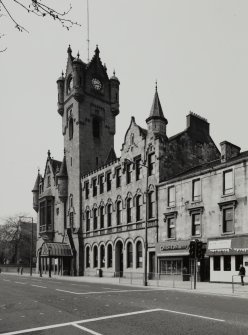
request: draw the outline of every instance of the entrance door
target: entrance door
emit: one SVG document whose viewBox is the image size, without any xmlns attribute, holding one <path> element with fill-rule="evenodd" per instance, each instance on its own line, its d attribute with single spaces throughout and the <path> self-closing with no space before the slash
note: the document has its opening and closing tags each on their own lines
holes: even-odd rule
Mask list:
<svg viewBox="0 0 248 335">
<path fill-rule="evenodd" d="M 149 277 L 147 278 L 152 279 L 155 277 L 155 252 L 150 252 L 149 255 Z"/>
<path fill-rule="evenodd" d="M 116 274 L 121 277 L 123 276 L 123 243 L 120 241 L 118 241 L 115 248 L 115 262 Z"/>
</svg>

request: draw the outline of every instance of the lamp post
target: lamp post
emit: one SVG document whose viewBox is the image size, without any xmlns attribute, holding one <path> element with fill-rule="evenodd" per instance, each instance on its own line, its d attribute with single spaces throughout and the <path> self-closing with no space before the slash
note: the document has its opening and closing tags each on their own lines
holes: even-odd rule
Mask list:
<svg viewBox="0 0 248 335">
<path fill-rule="evenodd" d="M 142 162 L 140 162 L 140 165 L 144 166 L 147 170 L 146 177 L 146 203 L 145 222 L 145 238 L 144 247 L 145 251 L 144 256 L 144 272 L 143 285 L 146 286 L 148 285 L 148 279 L 147 262 L 148 244 L 147 226 L 148 216 L 148 187 L 149 167 Z M 131 163 L 135 165 L 136 163 L 136 162 L 126 158 L 125 161 Z"/>
<path fill-rule="evenodd" d="M 30 276 L 32 276 L 32 263 L 33 247 L 33 217 L 19 216 L 19 220 L 21 223 L 23 218 L 24 220 L 28 219 L 31 219 L 31 238 L 30 253 Z M 25 220 L 24 222 L 26 222 Z"/>
</svg>

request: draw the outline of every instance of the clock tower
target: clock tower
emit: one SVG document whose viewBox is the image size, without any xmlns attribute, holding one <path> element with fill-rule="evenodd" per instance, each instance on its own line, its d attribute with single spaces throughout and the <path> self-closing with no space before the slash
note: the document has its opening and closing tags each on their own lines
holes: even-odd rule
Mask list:
<svg viewBox="0 0 248 335">
<path fill-rule="evenodd" d="M 93 57 L 90 62 L 86 64 L 79 58 L 79 54 L 73 58 L 70 45 L 67 51 L 68 55 L 66 71 L 57 81 L 58 95 L 58 112 L 62 118 L 62 131 L 64 138 L 65 161 L 68 177 L 68 198 L 66 201 L 66 208 L 65 227 L 73 227 L 72 231 L 76 231 L 80 229 L 82 220 L 81 215 L 81 176 L 104 165 L 113 154 L 114 150 L 115 119 L 119 112 L 119 81 L 115 74 L 110 78 L 108 76 L 106 66 L 102 64 L 97 46 Z M 75 250 L 80 250 L 76 246 Z"/>
</svg>

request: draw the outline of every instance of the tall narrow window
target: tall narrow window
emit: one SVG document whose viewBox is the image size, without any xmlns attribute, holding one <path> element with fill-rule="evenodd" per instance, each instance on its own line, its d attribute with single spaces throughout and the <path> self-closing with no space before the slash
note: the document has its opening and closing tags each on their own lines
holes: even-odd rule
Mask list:
<svg viewBox="0 0 248 335">
<path fill-rule="evenodd" d="M 131 205 L 131 203 L 132 199 L 130 198 L 128 198 L 127 201 L 127 223 L 131 223 L 132 221 Z"/>
<path fill-rule="evenodd" d="M 141 219 L 141 215 L 142 201 L 141 202 L 142 198 L 141 195 L 138 195 L 136 198 L 136 221 L 140 221 Z"/>
<path fill-rule="evenodd" d="M 175 238 L 175 217 L 169 217 L 168 220 L 168 238 Z"/>
<path fill-rule="evenodd" d="M 53 229 L 53 202 L 52 200 L 47 200 L 47 230 L 50 231 Z"/>
<path fill-rule="evenodd" d="M 136 158 L 135 161 L 135 166 L 136 180 L 140 180 L 141 176 L 141 167 L 142 169 L 141 162 L 141 158 L 139 157 L 140 158 Z"/>
<path fill-rule="evenodd" d="M 131 163 L 127 163 L 126 170 L 126 182 L 127 184 L 131 183 L 132 179 L 132 165 Z"/>
<path fill-rule="evenodd" d="M 93 265 L 94 267 L 98 267 L 98 247 L 95 245 L 93 249 Z"/>
<path fill-rule="evenodd" d="M 50 187 L 51 185 L 51 179 L 50 174 L 47 178 L 47 187 Z"/>
<path fill-rule="evenodd" d="M 136 267 L 138 268 L 142 268 L 143 264 L 142 249 L 142 245 L 141 241 L 138 241 L 136 245 Z"/>
<path fill-rule="evenodd" d="M 231 271 L 231 256 L 229 255 L 225 255 L 223 256 L 224 260 L 224 271 Z"/>
<path fill-rule="evenodd" d="M 94 228 L 92 229 L 96 230 L 97 228 L 97 208 L 94 208 L 93 211 L 93 226 Z"/>
<path fill-rule="evenodd" d="M 131 242 L 130 241 L 127 245 L 127 266 L 128 268 L 133 267 L 133 246 Z"/>
<path fill-rule="evenodd" d="M 192 213 L 192 236 L 202 235 L 201 234 L 201 214 L 199 213 Z"/>
<path fill-rule="evenodd" d="M 103 267 L 105 267 L 105 249 L 104 245 L 101 245 L 100 250 L 100 265 L 101 269 Z"/>
<path fill-rule="evenodd" d="M 172 186 L 168 188 L 168 206 L 170 207 L 174 207 L 175 205 L 175 186 Z"/>
<path fill-rule="evenodd" d="M 89 181 L 85 182 L 85 198 L 88 199 L 89 197 L 89 182 L 87 182 Z"/>
<path fill-rule="evenodd" d="M 192 181 L 192 201 L 200 201 L 201 199 L 201 190 L 200 179 L 197 179 Z"/>
<path fill-rule="evenodd" d="M 107 187 L 107 191 L 110 191 L 111 189 L 111 172 L 108 172 L 106 176 Z"/>
<path fill-rule="evenodd" d="M 224 208 L 223 211 L 223 233 L 230 233 L 234 231 L 234 211 L 233 207 L 229 207 L 231 208 Z"/>
<path fill-rule="evenodd" d="M 108 256 L 107 263 L 107 267 L 112 267 L 112 256 L 113 258 L 112 251 L 112 246 L 110 243 L 107 248 L 108 255 L 107 258 Z"/>
<path fill-rule="evenodd" d="M 87 232 L 90 231 L 90 213 L 89 209 L 86 213 L 86 230 Z"/>
<path fill-rule="evenodd" d="M 227 171 L 226 170 L 223 174 L 223 193 L 224 195 L 231 194 L 234 192 L 233 181 L 233 171 L 231 170 Z"/>
<path fill-rule="evenodd" d="M 97 180 L 95 177 L 92 181 L 93 192 L 93 196 L 96 196 L 97 194 Z"/>
<path fill-rule="evenodd" d="M 121 218 L 122 214 L 121 201 L 118 201 L 116 207 L 116 215 L 117 225 L 121 225 Z"/>
<path fill-rule="evenodd" d="M 70 228 L 73 228 L 74 226 L 74 213 L 72 212 L 70 212 Z"/>
<path fill-rule="evenodd" d="M 104 177 L 102 174 L 99 178 L 99 192 L 101 195 L 104 191 Z"/>
<path fill-rule="evenodd" d="M 155 192 L 149 192 L 148 195 L 148 218 L 150 219 L 154 217 L 155 217 Z"/>
<path fill-rule="evenodd" d="M 239 271 L 240 265 L 243 265 L 243 255 L 235 255 L 235 271 Z"/>
<path fill-rule="evenodd" d="M 100 136 L 100 121 L 99 119 L 95 117 L 94 119 L 93 117 L 92 125 L 92 129 L 94 138 L 99 138 Z"/>
<path fill-rule="evenodd" d="M 86 266 L 87 268 L 90 267 L 90 248 L 88 245 L 86 248 Z"/>
<path fill-rule="evenodd" d="M 101 206 L 100 209 L 100 227 L 101 229 L 104 228 L 104 206 Z"/>
<path fill-rule="evenodd" d="M 149 154 L 148 157 L 148 175 L 150 176 L 154 174 L 155 174 L 155 153 L 151 153 L 153 154 Z"/>
<path fill-rule="evenodd" d="M 108 204 L 107 209 L 107 223 L 108 227 L 111 227 L 112 225 L 112 205 L 110 204 Z"/>
<path fill-rule="evenodd" d="M 116 188 L 120 187 L 121 185 L 121 168 L 117 168 L 116 171 Z"/>
<path fill-rule="evenodd" d="M 220 263 L 220 256 L 214 256 L 213 259 L 213 270 L 216 271 L 220 271 L 221 268 Z"/>
<path fill-rule="evenodd" d="M 73 137 L 73 130 L 74 132 L 73 125 L 73 118 L 71 117 L 69 121 L 69 139 L 71 140 Z"/>
</svg>

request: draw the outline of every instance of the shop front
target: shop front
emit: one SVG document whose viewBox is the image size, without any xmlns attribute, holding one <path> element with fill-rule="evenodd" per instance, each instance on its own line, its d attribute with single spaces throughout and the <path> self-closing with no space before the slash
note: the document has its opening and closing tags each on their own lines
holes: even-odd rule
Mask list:
<svg viewBox="0 0 248 335">
<path fill-rule="evenodd" d="M 224 238 L 219 238 L 209 239 L 208 241 L 206 254 L 210 257 L 210 281 L 215 282 L 232 282 L 232 277 L 236 275 L 237 276 L 239 272 L 239 268 L 241 263 L 246 269 L 246 274 L 248 274 L 248 236 L 234 236 L 236 237 Z M 238 281 L 240 279 L 238 277 L 234 277 L 234 281 Z"/>
</svg>

